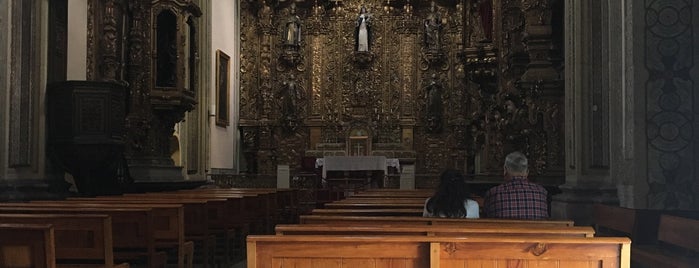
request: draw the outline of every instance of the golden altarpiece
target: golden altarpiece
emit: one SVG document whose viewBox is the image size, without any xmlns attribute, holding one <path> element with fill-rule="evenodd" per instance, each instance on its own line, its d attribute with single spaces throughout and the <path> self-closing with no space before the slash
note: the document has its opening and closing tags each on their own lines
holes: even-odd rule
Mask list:
<svg viewBox="0 0 699 268">
<path fill-rule="evenodd" d="M 533 174 L 553 184 L 563 180 L 563 141 L 562 26 L 562 1 L 536 0 L 453 0 L 431 1 L 401 0 L 251 0 L 241 2 L 240 101 L 240 129 L 243 142 L 244 171 L 256 174 L 274 174 L 278 164 L 288 164 L 292 170 L 300 168 L 302 157 L 315 157 L 362 154 L 398 158 L 401 162 L 415 165 L 417 184 L 428 187 L 439 172 L 446 168 L 455 168 L 484 178 L 502 175 L 502 161 L 506 152 L 519 149 L 529 156 Z"/>
</svg>

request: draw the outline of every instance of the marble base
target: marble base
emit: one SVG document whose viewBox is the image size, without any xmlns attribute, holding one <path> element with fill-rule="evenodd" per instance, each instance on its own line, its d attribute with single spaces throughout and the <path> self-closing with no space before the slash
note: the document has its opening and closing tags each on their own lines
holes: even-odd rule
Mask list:
<svg viewBox="0 0 699 268">
<path fill-rule="evenodd" d="M 563 192 L 552 197 L 551 208 L 551 215 L 553 219 L 566 219 L 573 220 L 577 226 L 589 226 L 593 224 L 593 204 L 598 203 L 617 205 L 619 201 L 617 197 L 617 190 L 615 186 L 611 185 L 589 184 L 564 184 L 558 187 Z"/>
</svg>

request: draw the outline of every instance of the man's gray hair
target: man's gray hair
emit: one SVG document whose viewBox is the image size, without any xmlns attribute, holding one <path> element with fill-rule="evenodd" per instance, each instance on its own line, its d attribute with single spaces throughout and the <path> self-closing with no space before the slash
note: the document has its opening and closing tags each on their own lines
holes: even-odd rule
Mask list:
<svg viewBox="0 0 699 268">
<path fill-rule="evenodd" d="M 523 174 L 527 173 L 528 169 L 528 160 L 525 155 L 520 152 L 512 152 L 506 156 L 504 166 L 507 172 L 511 174 Z"/>
</svg>

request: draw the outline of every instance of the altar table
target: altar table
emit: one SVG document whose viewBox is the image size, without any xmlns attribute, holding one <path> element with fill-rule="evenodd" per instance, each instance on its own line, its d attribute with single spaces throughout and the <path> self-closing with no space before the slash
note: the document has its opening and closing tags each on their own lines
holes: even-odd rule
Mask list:
<svg viewBox="0 0 699 268">
<path fill-rule="evenodd" d="M 387 158 L 384 156 L 329 156 L 316 159 L 316 167 L 322 166 L 322 177 L 326 178 L 327 171 L 346 171 L 369 170 L 382 170 L 386 176 L 389 167 L 394 167 L 398 170 L 400 170 L 399 160 L 395 158 Z"/>
</svg>

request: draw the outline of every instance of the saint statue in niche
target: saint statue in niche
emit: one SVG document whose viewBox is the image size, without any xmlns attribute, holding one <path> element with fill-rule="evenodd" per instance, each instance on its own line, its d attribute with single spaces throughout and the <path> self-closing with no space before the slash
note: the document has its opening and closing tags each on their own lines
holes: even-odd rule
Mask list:
<svg viewBox="0 0 699 268">
<path fill-rule="evenodd" d="M 439 51 L 441 47 L 440 39 L 441 31 L 443 24 L 443 20 L 439 14 L 436 10 L 436 5 L 434 1 L 431 2 L 430 12 L 424 22 L 424 42 L 426 47 L 431 51 Z"/>
<path fill-rule="evenodd" d="M 290 7 L 290 13 L 286 20 L 286 26 L 284 38 L 285 42 L 285 45 L 294 46 L 299 46 L 301 39 L 301 28 L 300 19 L 296 12 L 296 8 L 295 3 L 292 3 Z"/>
<path fill-rule="evenodd" d="M 426 104 L 426 113 L 427 129 L 432 132 L 437 132 L 441 130 L 442 108 L 442 87 L 440 83 L 436 74 L 432 74 L 430 83 L 425 88 L 427 97 Z"/>
<path fill-rule="evenodd" d="M 355 50 L 359 52 L 368 52 L 370 48 L 369 46 L 371 34 L 370 31 L 370 14 L 366 10 L 366 9 L 363 5 L 360 10 L 360 13 L 357 19 L 355 35 L 356 37 L 356 41 Z"/>
<path fill-rule="evenodd" d="M 284 81 L 282 87 L 282 113 L 288 117 L 296 115 L 297 102 L 301 100 L 302 96 L 299 88 L 296 84 L 295 77 L 292 73 L 287 81 Z"/>
</svg>

